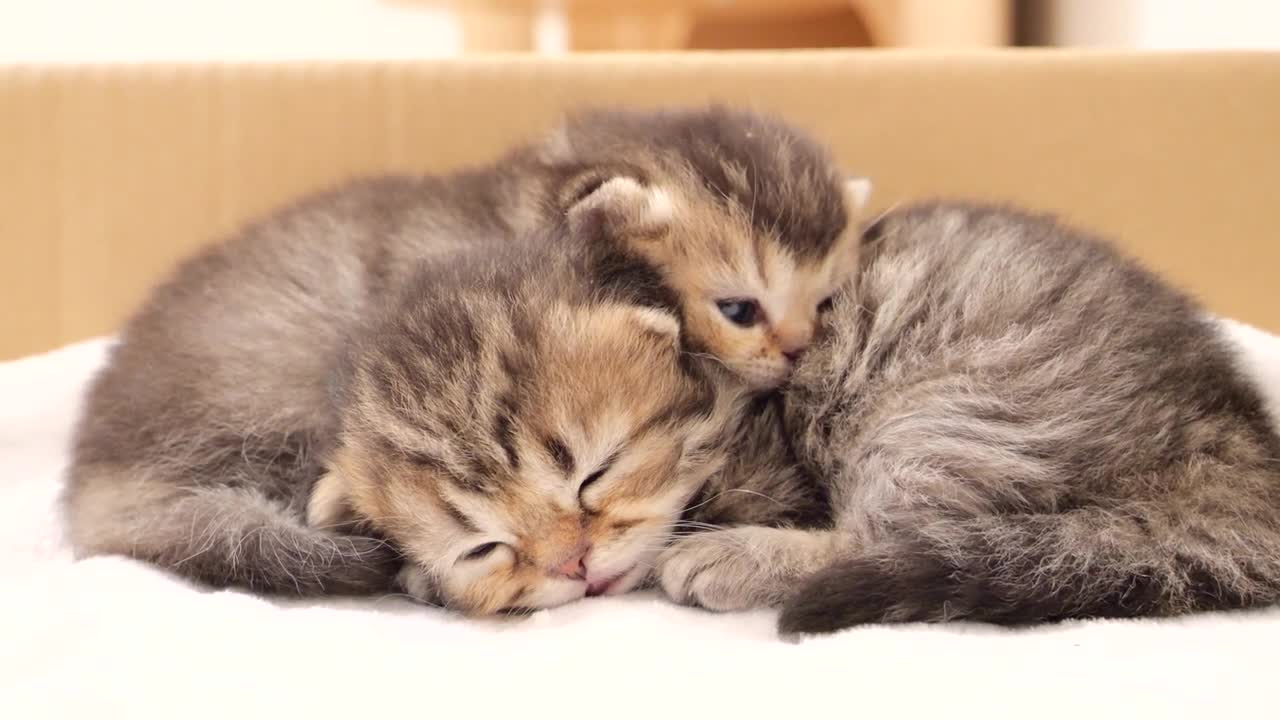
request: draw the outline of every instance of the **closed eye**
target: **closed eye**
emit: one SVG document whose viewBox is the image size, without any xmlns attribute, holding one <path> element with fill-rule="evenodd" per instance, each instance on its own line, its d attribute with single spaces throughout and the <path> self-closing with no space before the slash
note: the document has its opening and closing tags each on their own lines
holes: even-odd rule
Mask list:
<svg viewBox="0 0 1280 720">
<path fill-rule="evenodd" d="M 601 479 L 609 470 L 615 462 L 621 451 L 619 449 L 600 466 L 583 480 L 579 486 L 578 491 L 578 496 L 579 504 L 589 511 L 591 510 L 586 507 L 583 501 L 583 496 L 586 490 L 592 485 Z"/>
<path fill-rule="evenodd" d="M 579 494 L 585 491 L 587 487 L 594 483 L 602 478 L 609 468 L 607 465 L 595 471 L 586 477 L 579 486 Z"/>
<path fill-rule="evenodd" d="M 485 558 L 498 548 L 501 543 L 497 542 L 488 542 L 475 547 L 462 556 L 461 560 L 470 561 L 479 560 Z"/>
</svg>

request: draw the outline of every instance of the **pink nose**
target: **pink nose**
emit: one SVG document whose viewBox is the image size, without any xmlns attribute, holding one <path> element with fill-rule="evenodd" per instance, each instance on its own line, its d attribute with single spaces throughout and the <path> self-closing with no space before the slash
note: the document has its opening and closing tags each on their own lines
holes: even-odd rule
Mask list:
<svg viewBox="0 0 1280 720">
<path fill-rule="evenodd" d="M 793 363 L 799 360 L 800 357 L 808 347 L 812 340 L 812 333 L 804 332 L 806 333 L 795 333 L 787 335 L 779 335 L 777 338 L 779 348 L 784 356 Z"/>
<path fill-rule="evenodd" d="M 584 560 L 589 548 L 585 547 L 581 547 L 571 552 L 570 556 L 555 568 L 555 572 L 571 579 L 585 579 L 587 573 Z"/>
</svg>

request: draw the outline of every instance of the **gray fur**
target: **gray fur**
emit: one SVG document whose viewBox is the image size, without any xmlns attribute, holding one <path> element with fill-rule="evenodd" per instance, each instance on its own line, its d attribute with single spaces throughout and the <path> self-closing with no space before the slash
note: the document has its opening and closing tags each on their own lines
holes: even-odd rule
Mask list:
<svg viewBox="0 0 1280 720">
<path fill-rule="evenodd" d="M 1075 617 L 1161 615 L 1272 604 L 1280 599 L 1280 444 L 1256 391 L 1238 371 L 1219 330 L 1194 303 L 1106 244 L 1043 217 L 988 207 L 936 204 L 893 212 L 868 231 L 856 285 L 838 298 L 825 324 L 824 336 L 802 361 L 785 395 L 787 428 L 798 458 L 830 494 L 832 522 L 812 531 L 746 526 L 689 537 L 669 549 L 659 573 L 664 589 L 677 600 L 719 609 L 780 605 L 783 632 L 826 632 L 864 622 L 974 620 L 1016 624 Z"/>
<path fill-rule="evenodd" d="M 383 589 L 400 561 L 395 550 L 376 537 L 339 536 L 299 522 L 311 486 L 323 470 L 323 455 L 335 441 L 338 411 L 332 389 L 341 376 L 343 351 L 406 286 L 422 262 L 445 268 L 464 253 L 509 253 L 512 240 L 558 222 L 596 180 L 622 173 L 644 179 L 662 177 L 697 193 L 739 204 L 768 177 L 792 178 L 790 188 L 804 191 L 815 210 L 804 223 L 786 214 L 777 194 L 765 193 L 755 205 L 759 219 L 785 231 L 799 254 L 819 255 L 845 226 L 837 179 L 822 151 L 781 123 L 755 115 L 715 109 L 688 113 L 582 114 L 548 137 L 514 150 L 491 165 L 438 177 L 393 177 L 355 182 L 287 207 L 182 264 L 125 326 L 105 368 L 93 383 L 78 427 L 65 498 L 71 542 L 80 556 L 114 553 L 140 558 L 214 585 L 239 585 L 270 592 L 363 592 Z M 655 269 L 620 246 L 586 248 L 593 286 L 611 288 L 625 301 L 672 308 L 676 304 Z M 782 139 L 788 152 L 773 152 Z"/>
<path fill-rule="evenodd" d="M 238 585 L 269 592 L 365 592 L 385 589 L 398 566 L 398 553 L 376 538 L 338 536 L 300 523 L 310 486 L 323 470 L 318 456 L 332 441 L 337 417 L 329 388 L 345 344 L 410 277 L 415 259 L 438 258 L 457 251 L 459 237 L 478 242 L 497 230 L 443 209 L 435 182 L 391 179 L 360 183 L 310 199 L 247 229 L 239 238 L 211 248 L 181 266 L 171 280 L 159 287 L 128 325 L 90 391 L 76 437 L 66 496 L 70 538 L 79 555 L 114 553 L 144 559 L 212 585 Z"/>
</svg>

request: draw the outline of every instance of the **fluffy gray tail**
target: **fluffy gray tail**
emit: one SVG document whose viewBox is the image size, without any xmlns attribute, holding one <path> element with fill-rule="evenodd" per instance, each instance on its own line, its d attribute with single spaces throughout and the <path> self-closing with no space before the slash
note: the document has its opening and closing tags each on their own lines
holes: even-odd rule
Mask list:
<svg viewBox="0 0 1280 720">
<path fill-rule="evenodd" d="M 1271 604 L 1280 600 L 1280 533 L 1270 508 L 1260 508 L 1260 518 L 1239 517 L 1207 522 L 1203 507 L 1184 513 L 1156 512 L 1138 505 L 1118 508 L 1085 508 L 1054 514 L 1001 515 L 931 524 L 916 536 L 897 538 L 835 563 L 810 577 L 783 607 L 778 627 L 783 634 L 829 632 L 864 623 L 965 620 L 1015 625 L 1084 617 L 1124 617 L 1177 614 L 1195 610 L 1228 609 Z"/>
<path fill-rule="evenodd" d="M 307 526 L 283 505 L 255 492 L 222 486 L 203 488 L 161 488 L 140 484 L 131 490 L 117 487 L 108 492 L 94 493 L 92 483 L 84 483 L 67 498 L 71 539 L 80 555 L 122 554 L 155 564 L 189 578 L 217 587 L 238 586 L 264 593 L 297 595 L 378 593 L 389 591 L 401 561 L 397 552 L 380 539 L 333 533 Z"/>
</svg>

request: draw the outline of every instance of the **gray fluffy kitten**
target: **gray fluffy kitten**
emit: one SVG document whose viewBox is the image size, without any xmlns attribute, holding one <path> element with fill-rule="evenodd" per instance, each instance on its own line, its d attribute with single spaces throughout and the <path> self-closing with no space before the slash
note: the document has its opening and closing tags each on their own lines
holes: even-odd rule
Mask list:
<svg viewBox="0 0 1280 720">
<path fill-rule="evenodd" d="M 866 237 L 857 281 L 828 314 L 824 336 L 802 361 L 785 396 L 785 421 L 796 455 L 830 498 L 832 519 L 815 530 L 747 525 L 689 536 L 669 548 L 658 573 L 664 591 L 679 601 L 721 610 L 780 605 L 783 632 L 824 632 L 866 622 L 971 620 L 1016 624 L 1068 618 L 1162 615 L 1273 604 L 1280 598 L 1280 446 L 1256 390 L 1239 374 L 1219 330 L 1194 303 L 1103 243 L 1040 217 L 992 208 L 941 204 L 894 212 L 872 227 Z M 781 436 L 760 435 L 770 462 L 776 464 Z M 735 523 L 731 508 L 720 508 L 714 522 Z M 758 498 L 746 522 L 761 523 Z"/>
</svg>

